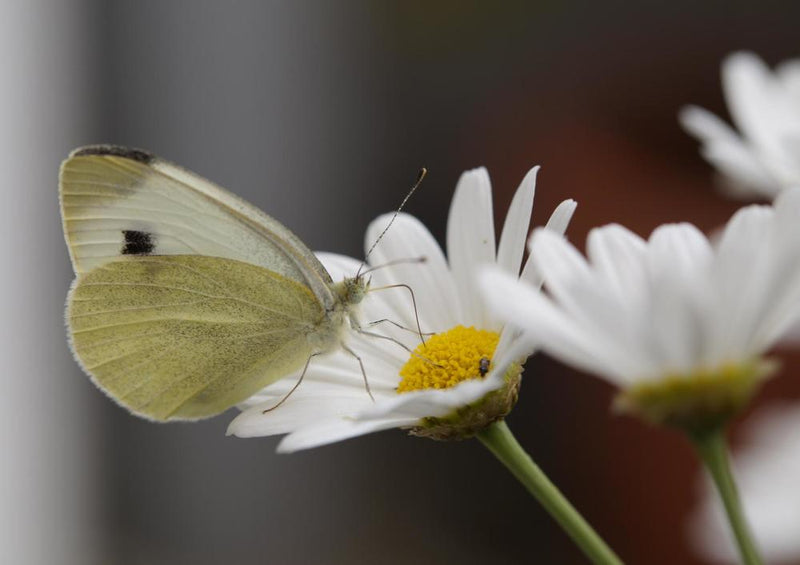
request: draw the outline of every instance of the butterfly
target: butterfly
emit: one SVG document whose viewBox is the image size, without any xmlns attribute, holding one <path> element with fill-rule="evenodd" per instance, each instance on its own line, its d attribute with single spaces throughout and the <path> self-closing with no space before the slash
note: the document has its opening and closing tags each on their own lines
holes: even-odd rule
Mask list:
<svg viewBox="0 0 800 565">
<path fill-rule="evenodd" d="M 60 167 L 59 190 L 64 233 L 76 278 L 68 293 L 66 315 L 69 339 L 76 360 L 97 386 L 118 403 L 138 416 L 159 421 L 200 419 L 219 414 L 277 380 L 308 365 L 312 356 L 342 347 L 355 356 L 342 340 L 348 329 L 360 330 L 356 307 L 368 291 L 368 282 L 360 274 L 336 283 L 316 257 L 291 231 L 256 207 L 195 174 L 144 151 L 117 146 L 95 145 L 74 150 Z"/>
</svg>

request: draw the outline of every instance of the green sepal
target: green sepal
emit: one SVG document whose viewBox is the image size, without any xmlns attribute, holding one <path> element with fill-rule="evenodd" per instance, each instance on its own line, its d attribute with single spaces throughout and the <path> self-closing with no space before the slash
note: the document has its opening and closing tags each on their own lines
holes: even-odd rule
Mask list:
<svg viewBox="0 0 800 565">
<path fill-rule="evenodd" d="M 672 375 L 658 380 L 641 382 L 624 390 L 614 400 L 615 411 L 636 416 L 650 423 L 679 429 L 693 435 L 703 435 L 709 431 L 719 429 L 744 408 L 760 388 L 761 384 L 775 372 L 779 365 L 776 360 L 759 358 L 745 363 L 729 364 L 713 370 L 702 370 L 686 375 Z"/>
<path fill-rule="evenodd" d="M 523 368 L 521 364 L 515 362 L 510 365 L 503 378 L 504 382 L 503 386 L 487 394 L 472 404 L 460 407 L 446 416 L 424 418 L 421 423 L 409 430 L 410 435 L 425 437 L 441 441 L 448 440 L 461 440 L 471 438 L 491 425 L 505 418 L 511 411 L 518 400 Z"/>
</svg>

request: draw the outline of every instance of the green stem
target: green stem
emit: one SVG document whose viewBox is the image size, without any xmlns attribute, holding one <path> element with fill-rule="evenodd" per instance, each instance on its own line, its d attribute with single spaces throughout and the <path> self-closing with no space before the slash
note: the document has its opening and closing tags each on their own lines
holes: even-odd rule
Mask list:
<svg viewBox="0 0 800 565">
<path fill-rule="evenodd" d="M 762 561 L 755 544 L 744 516 L 738 492 L 730 466 L 724 428 L 720 427 L 706 434 L 690 436 L 701 460 L 706 467 L 714 482 L 727 514 L 730 526 L 734 534 L 742 560 L 745 565 L 761 565 Z"/>
<path fill-rule="evenodd" d="M 477 437 L 511 472 L 552 516 L 593 563 L 604 565 L 622 565 L 622 562 L 560 492 L 518 443 L 504 421 L 500 421 L 481 431 Z"/>
</svg>

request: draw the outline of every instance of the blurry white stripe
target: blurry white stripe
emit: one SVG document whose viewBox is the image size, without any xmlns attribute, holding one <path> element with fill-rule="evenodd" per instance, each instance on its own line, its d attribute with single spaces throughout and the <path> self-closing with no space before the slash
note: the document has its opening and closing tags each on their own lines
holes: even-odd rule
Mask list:
<svg viewBox="0 0 800 565">
<path fill-rule="evenodd" d="M 79 381 L 64 338 L 62 311 L 69 280 L 67 258 L 60 225 L 56 184 L 58 165 L 71 146 L 85 141 L 90 86 L 91 46 L 86 42 L 93 32 L 84 1 L 63 2 L 36 0 L 29 2 L 5 2 L 0 9 L 0 64 L 4 79 L 0 92 L 0 149 L 1 193 L 0 218 L 3 264 L 0 357 L 3 361 L 0 401 L 0 449 L 4 455 L 0 471 L 0 552 L 3 562 L 22 565 L 81 564 L 101 563 L 99 539 L 91 539 L 90 528 L 96 515 L 93 491 L 98 487 L 91 454 L 97 451 L 86 404 L 89 388 Z"/>
</svg>

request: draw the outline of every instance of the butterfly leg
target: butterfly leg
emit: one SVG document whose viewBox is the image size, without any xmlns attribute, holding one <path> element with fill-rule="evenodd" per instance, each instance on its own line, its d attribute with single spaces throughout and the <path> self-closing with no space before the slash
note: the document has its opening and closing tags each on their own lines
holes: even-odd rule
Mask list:
<svg viewBox="0 0 800 565">
<path fill-rule="evenodd" d="M 385 340 L 390 341 L 398 345 L 402 348 L 408 353 L 413 355 L 415 353 L 410 348 L 398 340 L 389 336 L 383 335 L 359 328 L 355 331 L 362 335 Z"/>
<path fill-rule="evenodd" d="M 374 398 L 371 392 L 368 380 L 364 366 L 361 357 L 345 344 L 343 342 L 341 345 L 342 349 L 354 357 L 355 357 L 359 364 L 363 377 L 366 391 L 370 398 L 374 401 Z"/>
<path fill-rule="evenodd" d="M 429 337 L 435 335 L 435 332 L 419 332 L 414 329 L 406 327 L 399 323 L 387 318 L 378 320 L 372 321 L 368 323 L 368 326 L 373 327 L 379 324 L 388 323 L 398 328 L 416 335 L 421 335 Z"/>
<path fill-rule="evenodd" d="M 359 334 L 371 337 L 390 341 L 398 345 L 411 355 L 440 368 L 440 366 L 429 359 L 413 350 L 398 340 L 391 337 L 361 329 L 361 328 L 356 330 Z"/>
<path fill-rule="evenodd" d="M 319 352 L 312 354 L 309 356 L 301 373 L 300 376 L 295 384 L 286 395 L 284 395 L 282 399 L 273 406 L 267 409 L 263 410 L 262 414 L 265 414 L 274 410 L 283 404 L 295 391 L 301 384 L 309 366 L 312 359 L 316 356 L 322 354 Z"/>
<path fill-rule="evenodd" d="M 413 289 L 407 284 L 394 284 L 380 287 L 370 288 L 370 292 L 382 290 L 386 290 L 396 288 L 402 288 L 409 291 L 412 302 L 418 332 L 421 342 L 425 345 L 425 340 L 424 335 L 421 329 L 418 310 L 415 295 Z"/>
</svg>

